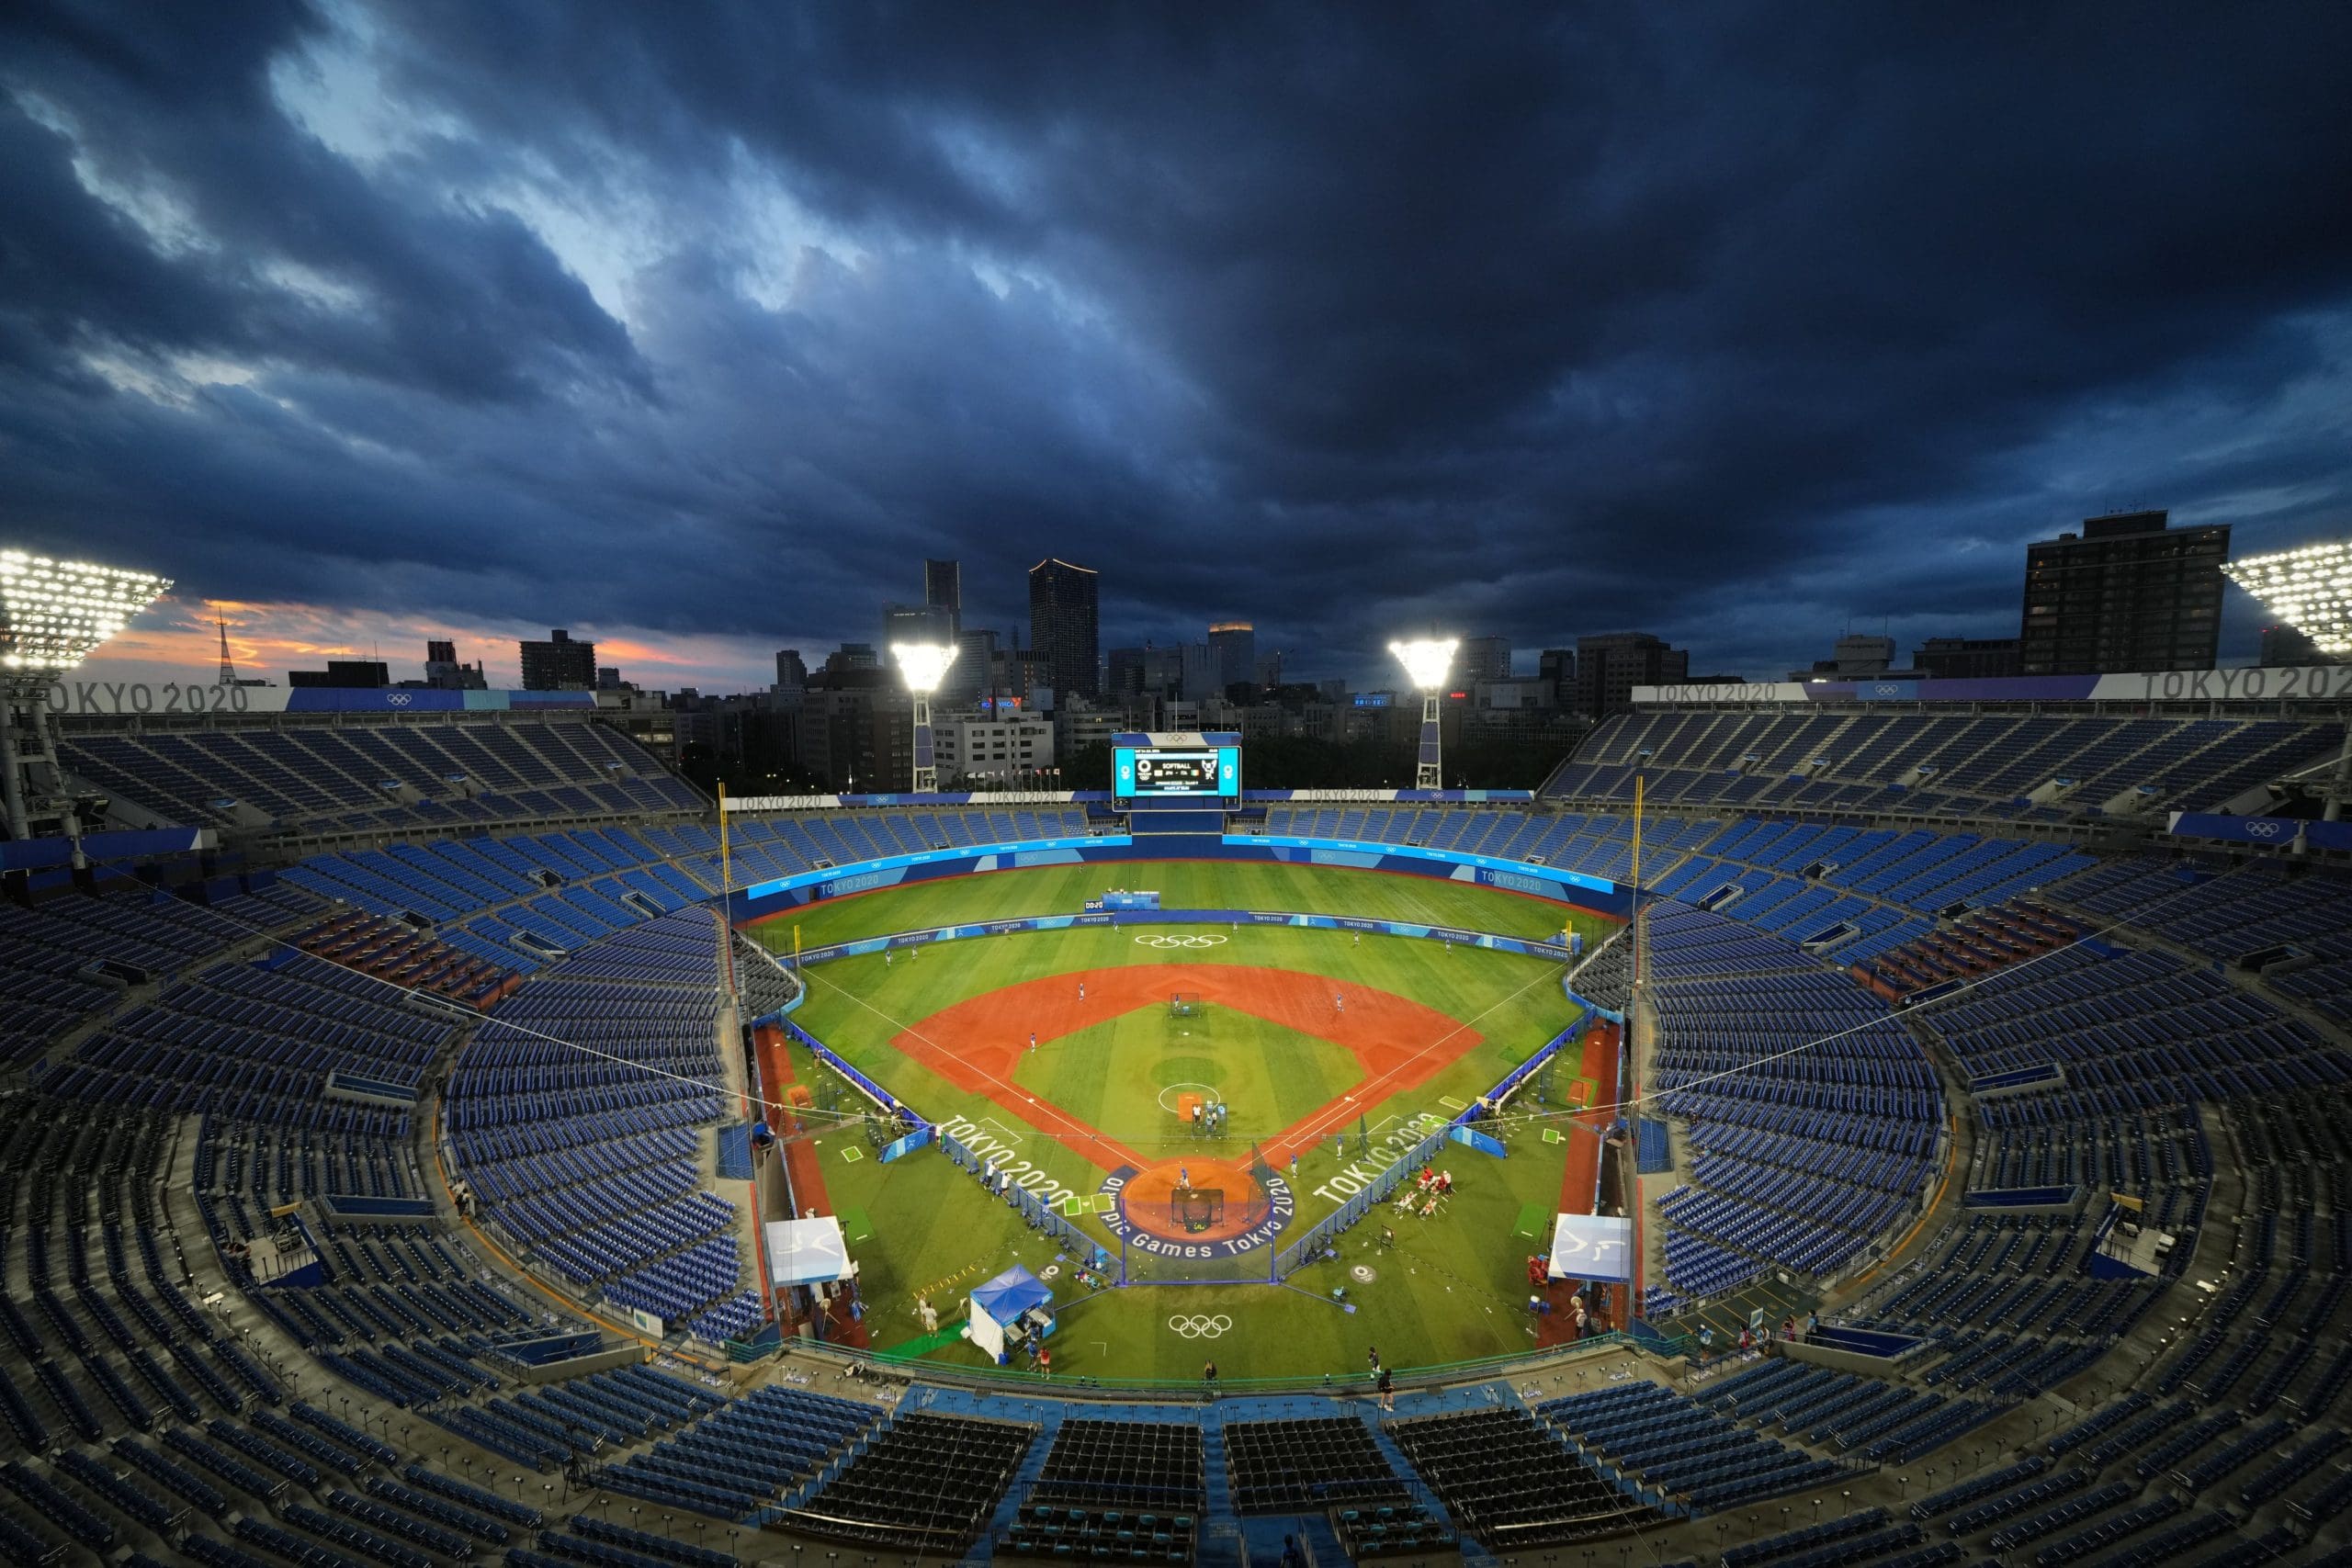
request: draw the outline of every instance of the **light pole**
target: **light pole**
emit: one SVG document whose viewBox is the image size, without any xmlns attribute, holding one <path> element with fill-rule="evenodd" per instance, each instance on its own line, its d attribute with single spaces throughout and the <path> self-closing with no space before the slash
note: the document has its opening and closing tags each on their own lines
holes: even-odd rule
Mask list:
<svg viewBox="0 0 2352 1568">
<path fill-rule="evenodd" d="M 890 650 L 910 694 L 913 706 L 913 758 L 912 791 L 917 794 L 937 794 L 938 781 L 930 701 L 948 668 L 956 660 L 958 649 L 952 645 L 931 643 L 892 643 Z"/>
<path fill-rule="evenodd" d="M 1440 699 L 1459 639 L 1426 638 L 1408 641 L 1391 641 L 1389 650 L 1404 667 L 1411 684 L 1422 696 L 1422 716 L 1416 774 L 1416 789 L 1442 790 Z"/>
</svg>

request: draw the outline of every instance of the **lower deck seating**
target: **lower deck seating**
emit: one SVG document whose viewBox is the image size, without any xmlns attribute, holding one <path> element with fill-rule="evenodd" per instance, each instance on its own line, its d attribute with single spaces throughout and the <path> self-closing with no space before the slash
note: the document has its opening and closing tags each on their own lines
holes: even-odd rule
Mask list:
<svg viewBox="0 0 2352 1568">
<path fill-rule="evenodd" d="M 1225 1424 L 1223 1430 L 1228 1481 L 1237 1512 L 1293 1512 L 1344 1504 L 1402 1502 L 1409 1492 L 1362 1421 L 1350 1416 Z"/>
<path fill-rule="evenodd" d="M 900 1551 L 945 1553 L 962 1551 L 973 1541 L 996 1508 L 1037 1434 L 1036 1427 L 999 1421 L 915 1413 L 900 1415 L 813 1496 L 781 1516 L 793 1528 L 818 1536 Z"/>
<path fill-rule="evenodd" d="M 1620 1491 L 1524 1410 L 1513 1407 L 1392 1421 L 1387 1429 L 1463 1529 L 1490 1551 L 1506 1552 L 1589 1539 L 1656 1518 L 1654 1509 Z"/>
</svg>

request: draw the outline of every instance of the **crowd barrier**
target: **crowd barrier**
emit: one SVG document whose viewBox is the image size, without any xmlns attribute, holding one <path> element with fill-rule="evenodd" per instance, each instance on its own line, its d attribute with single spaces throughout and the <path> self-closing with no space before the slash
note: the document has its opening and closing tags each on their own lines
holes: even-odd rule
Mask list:
<svg viewBox="0 0 2352 1568">
<path fill-rule="evenodd" d="M 1256 864 L 1277 863 L 1371 870 L 1492 887 L 1622 919 L 1631 911 L 1632 888 L 1611 881 L 1537 863 L 1406 844 L 1363 843 L 1253 834 L 1145 835 L 1107 833 L 944 849 L 847 863 L 755 883 L 729 894 L 726 903 L 729 921 L 739 927 L 775 919 L 826 900 L 938 879 L 1033 865 L 1081 864 L 1114 866 L 1173 859 Z"/>
</svg>

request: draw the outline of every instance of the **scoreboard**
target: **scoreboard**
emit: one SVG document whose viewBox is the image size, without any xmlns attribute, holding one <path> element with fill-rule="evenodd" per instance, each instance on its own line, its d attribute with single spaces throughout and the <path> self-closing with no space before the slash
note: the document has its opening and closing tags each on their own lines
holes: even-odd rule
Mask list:
<svg viewBox="0 0 2352 1568">
<path fill-rule="evenodd" d="M 1238 798 L 1240 793 L 1240 748 L 1223 736 L 1157 736 L 1126 738 L 1114 747 L 1114 795 L 1121 798 Z"/>
</svg>

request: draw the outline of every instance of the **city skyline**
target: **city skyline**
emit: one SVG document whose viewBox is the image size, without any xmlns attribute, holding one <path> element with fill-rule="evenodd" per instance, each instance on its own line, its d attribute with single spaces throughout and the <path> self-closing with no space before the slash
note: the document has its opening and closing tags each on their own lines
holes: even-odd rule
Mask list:
<svg viewBox="0 0 2352 1568">
<path fill-rule="evenodd" d="M 775 648 L 868 640 L 887 603 L 925 603 L 922 561 L 958 558 L 963 624 L 1010 627 L 1027 565 L 1057 554 L 1102 570 L 1101 645 L 1197 637 L 1206 620 L 1245 620 L 1302 675 L 1374 681 L 1387 637 L 1432 623 L 1528 649 L 1639 628 L 1691 649 L 1698 668 L 1769 673 L 1818 658 L 1829 626 L 1884 623 L 1900 642 L 2011 636 L 2021 549 L 2098 513 L 2156 505 L 2255 554 L 2351 534 L 2352 117 L 2335 77 L 2352 17 L 2308 6 L 2249 29 L 2225 16 L 2170 11 L 2118 30 L 2092 14 L 1772 17 L 1723 6 L 1668 29 L 1642 16 L 1505 15 L 1468 30 L 1432 12 L 999 13 L 986 29 L 853 11 L 604 17 L 529 0 L 443 12 L 351 6 L 14 7 L 0 22 L 0 166 L 17 246 L 0 286 L 0 538 L 171 575 L 178 590 L 99 666 L 211 669 L 222 600 L 240 666 L 272 673 L 445 637 L 500 671 L 514 642 L 566 625 L 648 684 L 754 685 Z M 2251 660 L 2264 615 L 2233 590 L 2221 657 Z"/>
</svg>

